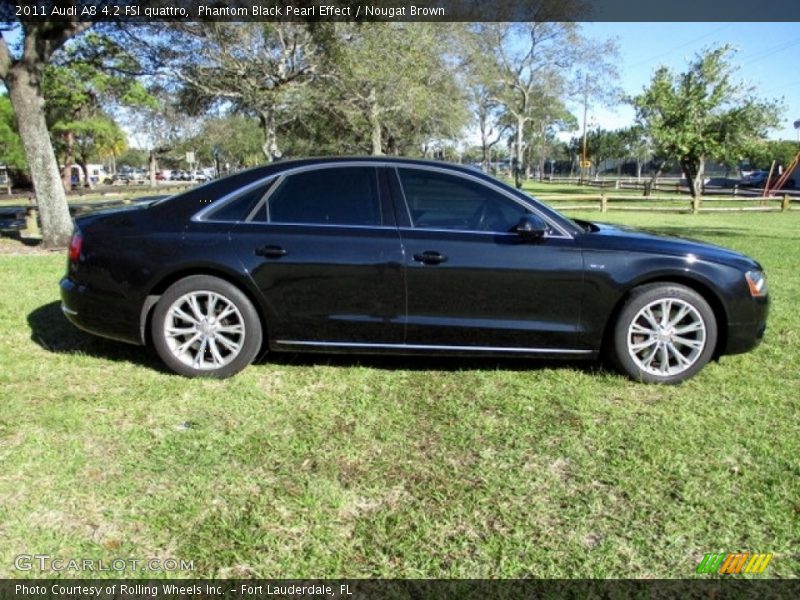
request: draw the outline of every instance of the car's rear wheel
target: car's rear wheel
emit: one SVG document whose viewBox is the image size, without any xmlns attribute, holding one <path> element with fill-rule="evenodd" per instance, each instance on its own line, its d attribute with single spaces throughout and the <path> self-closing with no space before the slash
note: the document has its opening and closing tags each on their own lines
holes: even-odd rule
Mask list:
<svg viewBox="0 0 800 600">
<path fill-rule="evenodd" d="M 156 351 L 167 366 L 177 373 L 190 377 L 203 377 L 226 378 L 242 370 L 254 360 L 261 346 L 262 330 L 256 309 L 244 293 L 231 283 L 213 276 L 199 275 L 184 278 L 170 286 L 160 298 L 155 308 L 151 325 L 152 338 Z"/>
<path fill-rule="evenodd" d="M 713 311 L 706 300 L 695 291 L 683 285 L 657 283 L 642 286 L 634 290 L 620 312 L 614 331 L 612 350 L 614 361 L 620 370 L 635 380 L 650 383 L 675 384 L 690 378 L 705 366 L 713 354 L 717 340 L 717 324 Z"/>
</svg>

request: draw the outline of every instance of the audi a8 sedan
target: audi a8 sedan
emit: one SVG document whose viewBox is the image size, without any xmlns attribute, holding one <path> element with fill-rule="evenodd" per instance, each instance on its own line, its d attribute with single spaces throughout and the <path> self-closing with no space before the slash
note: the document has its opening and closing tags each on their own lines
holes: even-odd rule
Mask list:
<svg viewBox="0 0 800 600">
<path fill-rule="evenodd" d="M 768 307 L 767 281 L 760 265 L 749 257 L 717 246 L 613 226 L 569 219 L 546 205 L 492 177 L 468 167 L 431 161 L 379 157 L 310 159 L 281 162 L 244 171 L 151 203 L 94 213 L 77 219 L 69 251 L 67 273 L 60 283 L 63 313 L 77 326 L 93 334 L 135 344 L 151 344 L 168 367 L 181 375 L 225 378 L 243 369 L 264 351 L 484 355 L 595 359 L 602 355 L 627 376 L 645 383 L 678 383 L 696 374 L 709 360 L 754 349 L 764 336 Z"/>
</svg>

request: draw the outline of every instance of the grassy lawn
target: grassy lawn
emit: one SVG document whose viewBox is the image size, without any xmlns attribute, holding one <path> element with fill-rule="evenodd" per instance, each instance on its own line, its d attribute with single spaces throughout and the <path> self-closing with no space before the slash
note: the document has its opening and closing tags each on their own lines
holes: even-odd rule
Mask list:
<svg viewBox="0 0 800 600">
<path fill-rule="evenodd" d="M 796 308 L 800 290 L 800 214 L 714 215 L 612 214 L 601 218 L 722 243 L 756 256 L 768 270 L 773 302 L 766 342 L 751 354 L 724 358 L 681 387 L 645 387 L 589 365 L 486 360 L 275 357 L 227 381 L 188 380 L 165 373 L 148 351 L 90 337 L 72 328 L 59 313 L 57 282 L 65 267 L 63 255 L 0 256 L 4 283 L 0 301 L 0 578 L 38 575 L 13 570 L 15 555 L 44 553 L 63 558 L 176 558 L 194 561 L 195 569 L 168 576 L 362 577 L 691 577 L 705 552 L 750 550 L 776 553 L 764 576 L 800 577 L 800 321 Z"/>
<path fill-rule="evenodd" d="M 642 190 L 628 189 L 614 189 L 613 187 L 603 188 L 587 185 L 581 185 L 562 183 L 555 183 L 541 182 L 533 180 L 527 180 L 523 182 L 523 190 L 534 195 L 597 195 L 604 193 L 611 195 L 621 195 L 642 196 Z M 674 193 L 668 192 L 658 192 L 659 195 L 669 195 Z M 509 181 L 513 186 L 513 181 Z"/>
</svg>

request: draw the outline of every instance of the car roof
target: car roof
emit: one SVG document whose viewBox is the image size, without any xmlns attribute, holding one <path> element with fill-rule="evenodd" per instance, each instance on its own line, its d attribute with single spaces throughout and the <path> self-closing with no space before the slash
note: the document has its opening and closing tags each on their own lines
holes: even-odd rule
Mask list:
<svg viewBox="0 0 800 600">
<path fill-rule="evenodd" d="M 257 173 L 261 176 L 265 176 L 271 173 L 306 166 L 352 162 L 356 161 L 368 163 L 416 166 L 428 166 L 449 168 L 473 174 L 476 170 L 469 165 L 438 160 L 380 155 L 353 155 L 351 156 L 332 156 L 314 157 L 280 160 L 267 164 L 256 166 L 239 173 Z"/>
<path fill-rule="evenodd" d="M 469 165 L 436 160 L 387 156 L 349 156 L 319 157 L 282 160 L 248 169 L 208 182 L 176 195 L 150 205 L 164 212 L 165 217 L 171 213 L 172 217 L 182 219 L 207 206 L 209 201 L 219 197 L 224 194 L 279 173 L 308 166 L 333 165 L 339 163 L 357 163 L 396 166 L 425 166 L 444 169 L 465 174 L 506 188 L 517 194 L 523 195 L 526 201 L 532 201 L 530 197 L 487 174 Z M 539 203 L 541 211 L 548 214 L 567 228 L 577 231 L 579 227 L 553 209 Z"/>
</svg>

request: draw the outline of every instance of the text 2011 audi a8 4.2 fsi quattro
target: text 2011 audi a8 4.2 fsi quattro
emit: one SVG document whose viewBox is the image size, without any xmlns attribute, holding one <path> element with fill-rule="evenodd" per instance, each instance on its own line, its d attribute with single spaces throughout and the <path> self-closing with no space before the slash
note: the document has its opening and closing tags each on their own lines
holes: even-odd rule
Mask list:
<svg viewBox="0 0 800 600">
<path fill-rule="evenodd" d="M 623 373 L 643 382 L 676 383 L 693 376 L 713 357 L 747 351 L 757 345 L 765 332 L 768 303 L 766 280 L 759 263 L 741 254 L 711 245 L 570 219 L 502 182 L 470 168 L 436 162 L 380 158 L 314 159 L 284 162 L 248 170 L 144 206 L 91 214 L 78 219 L 70 250 L 67 276 L 60 282 L 64 312 L 73 323 L 91 333 L 137 344 L 152 344 L 168 367 L 185 376 L 227 377 L 246 367 L 261 351 L 488 354 L 592 359 L 605 352 Z"/>
</svg>

